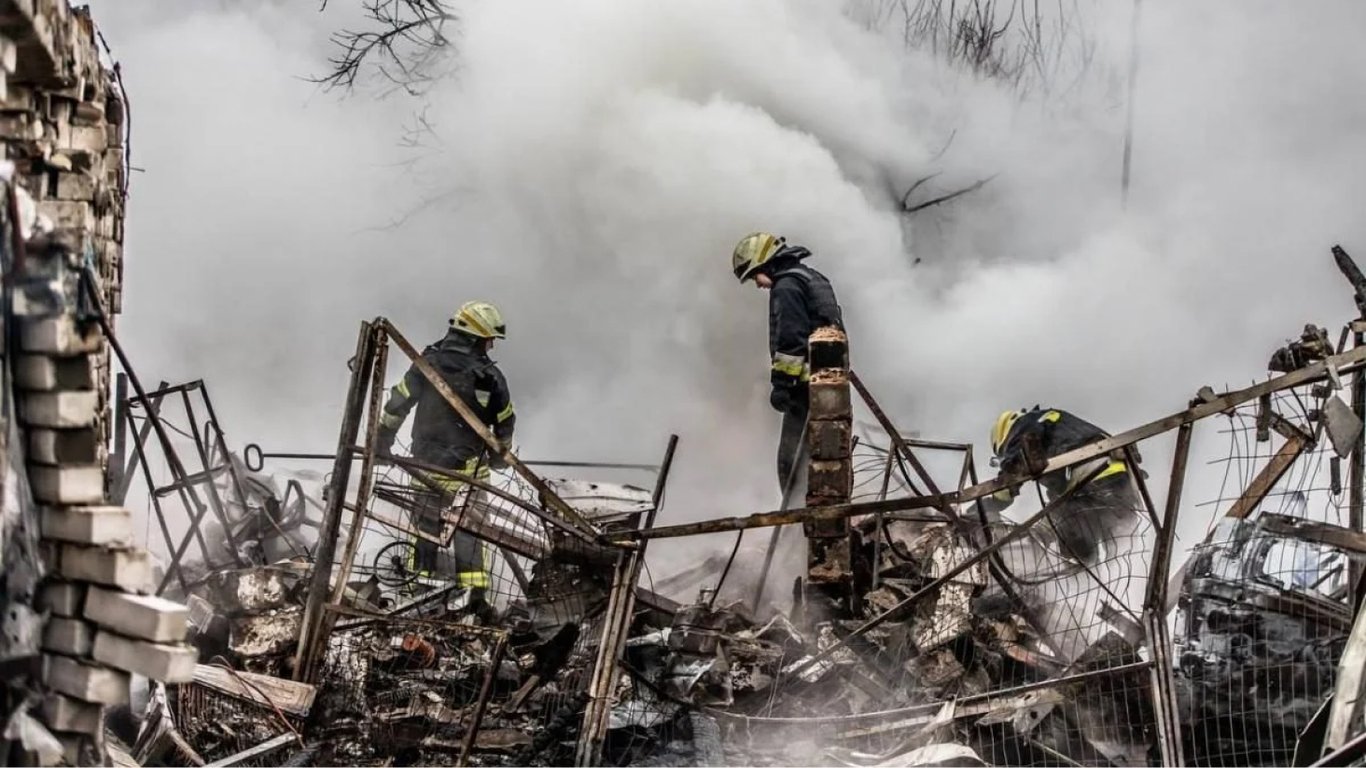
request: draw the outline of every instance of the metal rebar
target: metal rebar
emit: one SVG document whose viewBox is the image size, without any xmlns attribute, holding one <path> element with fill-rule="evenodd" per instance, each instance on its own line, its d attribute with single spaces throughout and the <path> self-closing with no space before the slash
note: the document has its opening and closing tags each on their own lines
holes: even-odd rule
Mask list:
<svg viewBox="0 0 1366 768">
<path fill-rule="evenodd" d="M 456 765 L 467 766 L 492 693 L 494 681 L 496 680 L 507 645 L 507 634 L 499 634 L 490 656 L 490 664 L 481 686 L 469 724 L 464 735 Z"/>
<path fill-rule="evenodd" d="M 294 665 L 294 680 L 308 683 L 315 679 L 318 656 L 322 649 L 320 639 L 323 614 L 328 598 L 337 538 L 350 476 L 351 462 L 345 448 L 355 443 L 360 428 L 361 414 L 368 376 L 375 354 L 375 326 L 367 322 L 361 325 L 339 434 L 337 454 L 333 467 L 327 505 L 314 554 L 314 560 L 307 602 L 301 624 Z"/>
</svg>

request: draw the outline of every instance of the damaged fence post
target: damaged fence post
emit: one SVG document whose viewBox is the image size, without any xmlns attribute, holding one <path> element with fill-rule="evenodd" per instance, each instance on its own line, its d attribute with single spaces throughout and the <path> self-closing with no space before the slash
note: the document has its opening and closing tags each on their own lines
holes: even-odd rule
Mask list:
<svg viewBox="0 0 1366 768">
<path fill-rule="evenodd" d="M 1184 761 L 1174 669 L 1171 654 L 1171 640 L 1167 625 L 1167 581 L 1170 569 L 1170 559 L 1184 486 L 1193 428 L 1193 424 L 1185 423 L 1178 429 L 1164 514 L 1156 526 L 1157 539 L 1153 555 L 1143 612 L 1143 624 L 1153 664 L 1150 673 L 1150 684 L 1159 745 L 1164 766 L 1184 766 Z M 1136 461 L 1137 453 L 1130 447 L 1125 447 L 1126 458 L 1132 477 L 1151 516 L 1156 519 L 1155 507 Z"/>
<path fill-rule="evenodd" d="M 344 508 L 352 463 L 351 448 L 356 442 L 360 427 L 361 415 L 368 376 L 375 356 L 375 325 L 368 322 L 362 324 L 357 344 L 332 473 L 326 509 L 317 543 L 314 549 L 314 561 L 308 598 L 301 624 L 294 664 L 294 680 L 310 683 L 317 678 L 319 655 L 326 649 L 319 632 L 325 619 L 324 612 L 328 598 L 340 521 Z"/>
<path fill-rule="evenodd" d="M 362 530 L 371 489 L 376 458 L 375 449 L 379 427 L 387 365 L 388 339 L 383 325 L 377 325 L 374 329 L 374 361 L 372 367 L 362 464 L 356 504 L 347 534 L 347 540 L 338 575 L 330 597 L 330 603 L 340 602 L 345 590 L 362 536 Z M 326 622 L 331 623 L 330 617 Z"/>
<path fill-rule="evenodd" d="M 643 563 L 647 542 L 642 542 L 638 548 L 619 554 L 589 690 L 589 697 L 576 749 L 575 764 L 579 766 L 601 765 L 603 747 L 610 722 L 612 695 L 616 685 L 619 662 L 632 621 L 636 596 L 636 586 Z M 658 474 L 650 508 L 639 528 L 648 529 L 653 526 L 662 503 L 678 441 L 678 435 L 671 435 Z"/>
</svg>

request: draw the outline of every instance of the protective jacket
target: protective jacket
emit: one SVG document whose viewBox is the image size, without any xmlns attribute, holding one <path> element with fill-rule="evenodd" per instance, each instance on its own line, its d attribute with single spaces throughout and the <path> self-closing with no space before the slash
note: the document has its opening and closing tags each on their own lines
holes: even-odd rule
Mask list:
<svg viewBox="0 0 1366 768">
<path fill-rule="evenodd" d="M 770 276 L 773 282 L 769 298 L 769 347 L 772 360 L 771 379 L 772 387 L 771 404 L 779 411 L 805 410 L 807 399 L 807 383 L 809 376 L 808 341 L 812 332 L 821 327 L 834 326 L 843 330 L 842 312 L 830 281 L 818 271 L 799 262 L 811 254 L 805 247 L 787 246 L 774 255 Z"/>
<path fill-rule="evenodd" d="M 1011 428 L 1001 447 L 1000 466 L 1003 473 L 1022 472 L 1026 466 L 1025 445 L 1035 441 L 1047 460 L 1108 437 L 1108 433 L 1091 423 L 1060 409 L 1042 409 L 1037 407 L 1019 418 Z M 1043 475 L 1037 480 L 1052 500 L 1065 493 L 1074 483 L 1080 483 L 1099 468 L 1099 472 L 1090 481 L 1091 487 L 1101 487 L 1110 482 L 1122 481 L 1127 483 L 1127 467 L 1125 462 L 1104 457 Z"/>
<path fill-rule="evenodd" d="M 392 389 L 381 418 L 381 445 L 388 445 L 410 411 L 416 406 L 417 411 L 413 428 L 412 454 L 415 459 L 438 466 L 469 472 L 474 470 L 486 447 L 482 440 L 432 386 L 414 365 Z M 452 329 L 441 341 L 427 347 L 422 354 L 457 395 L 474 410 L 505 447 L 511 445 L 516 419 L 511 397 L 504 375 L 478 344 L 480 340 Z"/>
</svg>

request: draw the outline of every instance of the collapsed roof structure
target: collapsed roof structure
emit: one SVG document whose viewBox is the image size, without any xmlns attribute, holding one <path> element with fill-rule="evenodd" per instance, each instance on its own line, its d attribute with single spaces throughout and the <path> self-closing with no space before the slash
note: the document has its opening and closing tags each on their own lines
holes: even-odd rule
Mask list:
<svg viewBox="0 0 1366 768">
<path fill-rule="evenodd" d="M 230 443 L 203 380 L 145 388 L 117 342 L 126 96 L 99 58 L 90 17 L 57 1 L 0 2 L 0 57 L 7 83 L 0 128 L 8 153 L 1 244 L 5 277 L 3 637 L 7 764 L 245 765 L 416 764 L 505 765 L 1105 765 L 1352 764 L 1366 755 L 1362 691 L 1366 662 L 1363 416 L 1366 412 L 1366 319 L 1348 321 L 1336 339 L 1313 325 L 1270 358 L 1273 377 L 1234 392 L 1201 388 L 1181 410 L 1057 457 L 1034 456 L 1023 474 L 983 479 L 968 444 L 905 437 L 850 366 L 844 336 L 830 328 L 813 334 L 806 496 L 801 507 L 673 524 L 663 510 L 677 437 L 649 464 L 520 461 L 491 481 L 375 451 L 388 356 L 396 348 L 478 432 L 480 422 L 387 318 L 361 323 L 334 452 L 275 452 Z M 1016 521 L 989 512 L 980 500 L 1041 475 L 1109 458 L 1129 463 L 1140 502 L 1131 519 L 1098 535 L 1098 557 L 1081 562 L 1061 547 L 1056 498 Z M 447 547 L 458 530 L 483 541 L 493 579 L 484 605 L 442 564 L 431 574 L 413 567 L 417 539 Z M 1231 436 L 1225 492 L 1206 508 L 1183 498 L 1194 432 L 1223 429 Z M 732 552 L 654 581 L 644 577 L 652 540 L 734 533 Z M 168 558 L 155 570 L 123 507 L 132 492 L 145 493 Z M 785 535 L 806 554 L 803 576 L 779 585 L 773 561 Z M 1333 252 L 1366 317 L 1366 280 L 1343 249 Z M 1209 532 L 1183 561 L 1175 536 L 1193 518 Z M 1144 445 L 1173 436 L 1171 466 L 1143 463 Z M 441 532 L 420 529 L 413 515 L 440 504 Z M 736 561 L 747 531 L 764 541 L 752 563 Z M 148 680 L 146 699 L 131 707 L 133 678 Z M 452 500 L 436 487 L 443 477 L 463 484 Z M 289 469 L 322 461 L 326 474 Z"/>
</svg>

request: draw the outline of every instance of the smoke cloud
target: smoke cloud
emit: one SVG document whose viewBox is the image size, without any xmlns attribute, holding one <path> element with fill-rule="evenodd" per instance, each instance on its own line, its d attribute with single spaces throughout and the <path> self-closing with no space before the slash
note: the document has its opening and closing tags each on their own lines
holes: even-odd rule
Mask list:
<svg viewBox="0 0 1366 768">
<path fill-rule="evenodd" d="M 1333 327 L 1353 312 L 1350 292 L 1327 258 L 1334 241 L 1364 256 L 1366 54 L 1355 41 L 1366 7 L 1352 0 L 1299 5 L 1267 2 L 1143 3 L 1131 204 L 1118 205 L 1130 8 L 1114 2 L 1079 7 L 1096 50 L 1088 86 L 1043 100 L 952 70 L 930 55 L 905 50 L 894 4 L 767 0 L 642 4 L 606 0 L 461 3 L 457 77 L 433 92 L 428 116 L 435 128 L 418 160 L 396 142 L 412 102 L 322 92 L 305 78 L 325 71 L 329 32 L 357 21 L 354 7 L 337 0 L 321 15 L 309 4 L 244 0 L 169 6 L 150 0 L 98 0 L 93 13 L 123 66 L 132 101 L 134 165 L 122 333 L 145 379 L 207 379 L 231 441 L 284 450 L 331 450 L 358 322 L 386 314 L 418 344 L 439 336 L 452 309 L 471 297 L 499 303 L 511 335 L 495 352 L 515 390 L 522 455 L 545 459 L 648 460 L 660 454 L 671 431 L 682 437 L 666 522 L 774 508 L 777 417 L 767 408 L 766 297 L 735 282 L 727 267 L 731 245 L 748 230 L 769 229 L 810 247 L 844 303 L 856 368 L 902 426 L 933 438 L 981 443 L 996 412 L 1033 403 L 1058 405 L 1116 431 L 1180 408 L 1200 385 L 1240 385 L 1261 374 L 1270 351 L 1310 321 Z M 897 211 L 901 192 L 931 173 L 938 193 L 993 177 L 982 189 L 909 218 Z M 678 547 L 656 550 L 657 574 L 682 560 Z M 1169 439 L 1144 450 L 1152 467 L 1164 467 Z M 1198 474 L 1189 492 L 1198 499 L 1219 479 Z M 1196 452 L 1223 451 L 1213 434 L 1197 437 Z"/>
</svg>

